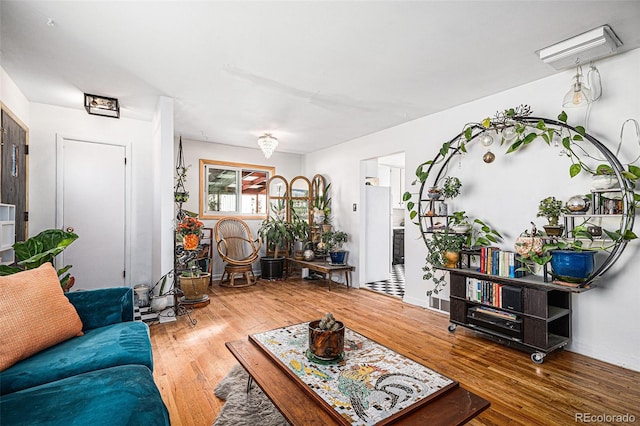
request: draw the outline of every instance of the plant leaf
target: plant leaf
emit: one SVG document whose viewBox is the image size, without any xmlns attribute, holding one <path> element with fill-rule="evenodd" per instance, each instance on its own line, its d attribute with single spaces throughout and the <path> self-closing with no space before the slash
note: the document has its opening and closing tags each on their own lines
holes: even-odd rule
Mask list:
<svg viewBox="0 0 640 426">
<path fill-rule="evenodd" d="M 569 174 L 570 172 L 570 177 L 572 178 L 579 174 L 582 169 L 581 165 L 579 163 L 575 163 L 570 166 Z"/>
<path fill-rule="evenodd" d="M 522 140 L 518 140 L 512 144 L 508 149 L 505 154 L 509 154 L 510 153 L 518 150 L 522 144 Z"/>
<path fill-rule="evenodd" d="M 449 142 L 445 142 L 442 146 L 439 152 L 442 157 L 446 157 L 447 154 L 450 147 L 450 143 Z"/>
<path fill-rule="evenodd" d="M 464 132 L 465 139 L 468 141 L 470 141 L 472 138 L 472 129 L 471 127 L 467 127 Z"/>
<path fill-rule="evenodd" d="M 407 200 L 411 199 L 412 195 L 411 193 L 407 191 L 403 195 L 403 201 L 409 201 Z"/>
<path fill-rule="evenodd" d="M 538 137 L 538 134 L 534 132 L 530 133 L 523 139 L 523 145 L 529 144 L 530 143 Z"/>
<path fill-rule="evenodd" d="M 584 127 L 582 126 L 576 126 L 575 128 L 576 132 L 583 136 L 586 136 L 586 131 Z"/>
<path fill-rule="evenodd" d="M 482 122 L 482 126 L 486 128 L 489 128 L 491 126 L 491 122 L 490 118 L 486 117 Z"/>
<path fill-rule="evenodd" d="M 564 110 L 557 116 L 558 120 L 566 124 L 567 120 L 567 115 Z"/>
<path fill-rule="evenodd" d="M 545 130 L 546 129 L 546 125 L 544 121 L 541 118 L 536 125 L 536 128 L 541 130 Z"/>
</svg>

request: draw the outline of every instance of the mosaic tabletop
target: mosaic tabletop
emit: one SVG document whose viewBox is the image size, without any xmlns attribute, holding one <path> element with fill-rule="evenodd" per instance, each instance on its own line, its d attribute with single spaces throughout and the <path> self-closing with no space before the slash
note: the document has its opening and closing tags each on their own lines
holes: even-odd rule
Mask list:
<svg viewBox="0 0 640 426">
<path fill-rule="evenodd" d="M 307 356 L 308 342 L 308 322 L 250 335 L 250 340 L 257 345 L 279 364 L 286 372 L 310 391 L 315 393 L 334 417 L 343 424 L 362 425 L 383 425 L 421 406 L 440 394 L 458 385 L 458 383 L 347 328 L 345 330 L 345 355 L 343 359 L 334 363 L 328 362 L 319 363 L 311 361 Z"/>
</svg>

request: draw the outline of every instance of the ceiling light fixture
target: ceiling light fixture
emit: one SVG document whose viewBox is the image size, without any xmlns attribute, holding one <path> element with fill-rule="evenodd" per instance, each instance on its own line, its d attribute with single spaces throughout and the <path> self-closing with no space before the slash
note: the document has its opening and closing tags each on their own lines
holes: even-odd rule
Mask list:
<svg viewBox="0 0 640 426">
<path fill-rule="evenodd" d="M 580 65 L 577 68 L 576 74 L 574 77 L 575 81 L 572 86 L 568 93 L 564 96 L 563 103 L 563 107 L 578 107 L 585 106 L 593 101 L 591 90 L 581 81 L 582 77 L 582 70 Z"/>
<path fill-rule="evenodd" d="M 278 139 L 272 136 L 269 132 L 258 138 L 258 144 L 264 154 L 266 158 L 270 158 L 276 148 L 278 144 Z"/>
<path fill-rule="evenodd" d="M 541 60 L 559 70 L 569 68 L 580 64 L 589 62 L 614 54 L 618 48 L 623 44 L 609 25 L 604 25 L 537 51 Z"/>
<path fill-rule="evenodd" d="M 84 107 L 89 114 L 116 118 L 120 118 L 120 109 L 118 99 L 84 93 Z"/>
</svg>

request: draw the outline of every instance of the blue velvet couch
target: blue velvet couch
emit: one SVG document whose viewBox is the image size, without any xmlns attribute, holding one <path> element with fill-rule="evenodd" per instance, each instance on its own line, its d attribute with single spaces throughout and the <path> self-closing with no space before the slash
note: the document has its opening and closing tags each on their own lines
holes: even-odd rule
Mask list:
<svg viewBox="0 0 640 426">
<path fill-rule="evenodd" d="M 20 425 L 170 425 L 169 414 L 152 377 L 153 361 L 148 326 L 141 322 L 133 322 L 133 297 L 131 288 L 112 288 L 77 292 L 65 294 L 76 309 L 83 323 L 83 336 L 76 337 L 49 348 L 17 363 L 0 373 L 0 422 L 3 426 Z"/>
</svg>

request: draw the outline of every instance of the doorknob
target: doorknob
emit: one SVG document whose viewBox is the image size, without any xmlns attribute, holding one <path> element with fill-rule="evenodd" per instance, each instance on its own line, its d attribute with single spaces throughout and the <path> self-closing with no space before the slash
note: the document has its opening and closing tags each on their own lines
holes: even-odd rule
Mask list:
<svg viewBox="0 0 640 426">
<path fill-rule="evenodd" d="M 75 232 L 74 231 L 74 228 L 72 227 L 67 227 L 66 230 L 66 232 L 71 233 Z"/>
</svg>

